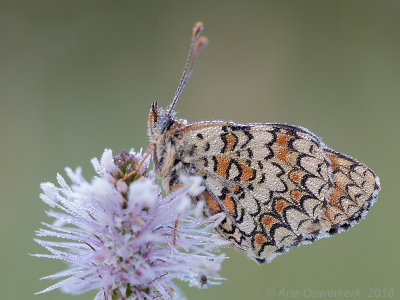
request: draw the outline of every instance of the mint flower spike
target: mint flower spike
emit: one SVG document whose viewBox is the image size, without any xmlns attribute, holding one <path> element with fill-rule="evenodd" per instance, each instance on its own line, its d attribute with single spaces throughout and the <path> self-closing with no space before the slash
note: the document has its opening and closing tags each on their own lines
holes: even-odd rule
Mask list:
<svg viewBox="0 0 400 300">
<path fill-rule="evenodd" d="M 124 151 L 114 158 L 111 150 L 106 149 L 100 161 L 92 158 L 92 164 L 98 175 L 89 182 L 84 179 L 79 168 L 74 171 L 66 167 L 67 175 L 72 184 L 68 185 L 65 179 L 58 173 L 57 178 L 59 187 L 51 183 L 42 183 L 40 198 L 52 208 L 46 214 L 55 221 L 51 224 L 43 223 L 44 228 L 36 231 L 36 242 L 47 250 L 50 254 L 36 254 L 32 256 L 56 259 L 67 262 L 69 266 L 65 271 L 41 278 L 61 280 L 38 293 L 44 293 L 59 288 L 65 293 L 74 294 L 81 294 L 91 290 L 99 290 L 94 299 L 181 299 L 185 296 L 176 285 L 174 279 L 185 281 L 191 286 L 202 288 L 221 283 L 222 278 L 218 275 L 222 263 L 226 256 L 220 253 L 216 254 L 221 247 L 227 247 L 229 243 L 210 230 L 218 225 L 224 217 L 219 214 L 207 219 L 200 218 L 204 202 L 192 205 L 191 198 L 200 194 L 203 190 L 200 177 L 181 177 L 183 186 L 164 198 L 159 187 L 154 181 L 153 172 L 148 169 L 149 163 L 145 162 L 137 174 L 128 182 L 116 181 L 132 171 L 142 158 L 141 153 L 129 152 Z M 173 246 L 174 222 L 179 218 L 176 243 Z"/>
</svg>

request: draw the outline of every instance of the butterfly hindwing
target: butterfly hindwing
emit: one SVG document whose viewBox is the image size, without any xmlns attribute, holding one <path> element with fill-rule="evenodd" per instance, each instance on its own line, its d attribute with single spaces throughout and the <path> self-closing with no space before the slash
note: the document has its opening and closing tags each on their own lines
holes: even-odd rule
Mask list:
<svg viewBox="0 0 400 300">
<path fill-rule="evenodd" d="M 368 209 L 373 197 L 379 188 L 375 175 L 367 167 L 348 157 L 330 150 L 314 135 L 303 128 L 282 124 L 241 124 L 219 121 L 193 123 L 183 129 L 181 138 L 186 152 L 183 156 L 185 165 L 204 178 L 205 191 L 203 196 L 207 204 L 206 215 L 225 212 L 226 218 L 217 229 L 222 236 L 230 240 L 250 256 L 260 261 L 269 261 L 279 253 L 283 252 L 300 243 L 312 241 L 317 238 L 337 231 L 337 228 L 358 220 L 362 213 Z"/>
<path fill-rule="evenodd" d="M 380 188 L 379 178 L 368 167 L 352 158 L 329 149 L 325 149 L 325 153 L 331 162 L 331 166 L 334 182 L 333 188 L 327 199 L 328 203 L 327 207 L 324 211 L 321 223 L 323 227 L 331 226 L 330 232 L 335 233 L 344 229 L 348 229 L 362 218 L 373 204 Z"/>
</svg>

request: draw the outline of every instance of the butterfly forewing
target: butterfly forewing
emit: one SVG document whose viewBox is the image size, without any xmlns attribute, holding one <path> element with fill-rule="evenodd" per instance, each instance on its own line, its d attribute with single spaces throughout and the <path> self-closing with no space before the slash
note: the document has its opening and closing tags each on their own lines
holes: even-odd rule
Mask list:
<svg viewBox="0 0 400 300">
<path fill-rule="evenodd" d="M 221 212 L 226 213 L 226 218 L 217 229 L 222 236 L 228 239 L 258 261 L 269 261 L 279 253 L 283 252 L 300 243 L 314 240 L 318 237 L 336 232 L 341 225 L 343 229 L 362 214 L 361 210 L 368 208 L 373 195 L 378 188 L 374 174 L 368 168 L 352 159 L 338 154 L 330 150 L 314 135 L 303 128 L 282 124 L 241 124 L 219 121 L 193 123 L 181 128 L 179 143 L 182 163 L 188 171 L 203 176 L 206 189 L 203 196 L 207 204 L 205 214 L 210 215 Z"/>
</svg>

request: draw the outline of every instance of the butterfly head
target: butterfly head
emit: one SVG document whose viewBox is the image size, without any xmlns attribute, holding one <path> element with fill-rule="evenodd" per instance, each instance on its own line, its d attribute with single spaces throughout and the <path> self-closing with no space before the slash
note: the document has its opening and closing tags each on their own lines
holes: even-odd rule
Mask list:
<svg viewBox="0 0 400 300">
<path fill-rule="evenodd" d="M 157 102 L 153 102 L 150 111 L 148 121 L 148 130 L 149 135 L 152 140 L 157 140 L 158 137 L 163 134 L 170 129 L 174 122 L 174 112 L 170 113 L 169 110 L 158 109 L 157 106 Z"/>
</svg>

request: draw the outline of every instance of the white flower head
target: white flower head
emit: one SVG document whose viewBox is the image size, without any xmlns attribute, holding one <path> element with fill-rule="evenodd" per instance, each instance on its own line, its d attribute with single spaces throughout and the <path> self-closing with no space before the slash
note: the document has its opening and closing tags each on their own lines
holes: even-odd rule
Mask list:
<svg viewBox="0 0 400 300">
<path fill-rule="evenodd" d="M 98 290 L 95 299 L 152 299 L 157 298 L 168 299 L 183 295 L 173 280 L 177 279 L 188 282 L 190 286 L 204 287 L 214 284 L 219 284 L 222 279 L 218 275 L 222 262 L 226 258 L 224 254 L 216 254 L 216 249 L 227 245 L 226 241 L 216 236 L 210 229 L 215 228 L 222 219 L 216 215 L 208 219 L 199 218 L 199 213 L 204 204 L 191 205 L 191 197 L 198 196 L 203 190 L 200 177 L 181 177 L 183 186 L 164 198 L 148 167 L 148 162 L 144 163 L 139 172 L 126 181 L 120 181 L 124 176 L 134 170 L 143 157 L 139 153 L 123 151 L 120 155 L 113 157 L 111 150 L 106 149 L 100 161 L 92 158 L 92 163 L 98 175 L 89 181 L 84 180 L 80 167 L 74 171 L 66 167 L 66 172 L 72 184 L 68 185 L 62 175 L 57 175 L 58 187 L 51 183 L 40 184 L 43 192 L 39 197 L 52 208 L 46 214 L 55 221 L 51 224 L 43 223 L 46 228 L 37 231 L 36 235 L 41 238 L 58 238 L 62 241 L 34 240 L 48 250 L 50 254 L 35 254 L 34 256 L 63 260 L 69 263 L 69 268 L 59 273 L 44 277 L 43 279 L 60 279 L 57 283 L 40 292 L 41 293 L 60 288 L 66 293 L 79 294 L 92 290 Z M 178 227 L 174 224 L 179 218 Z"/>
</svg>

